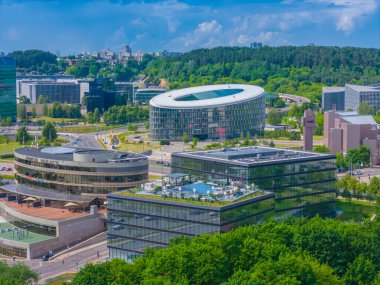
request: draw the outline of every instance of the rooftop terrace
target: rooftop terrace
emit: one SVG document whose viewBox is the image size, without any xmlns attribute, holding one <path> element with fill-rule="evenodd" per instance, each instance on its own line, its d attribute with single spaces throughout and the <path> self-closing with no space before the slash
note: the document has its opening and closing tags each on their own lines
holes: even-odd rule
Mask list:
<svg viewBox="0 0 380 285">
<path fill-rule="evenodd" d="M 255 185 L 245 185 L 235 182 L 228 186 L 209 183 L 198 182 L 192 183 L 185 183 L 182 185 L 171 185 L 165 182 L 166 181 L 160 181 L 150 182 L 145 184 L 141 187 L 130 190 L 126 190 L 114 193 L 111 195 L 128 196 L 132 196 L 138 198 L 142 198 L 167 201 L 179 203 L 183 203 L 196 204 L 215 207 L 223 206 L 257 197 L 271 195 L 271 192 L 263 191 L 256 188 Z"/>
<path fill-rule="evenodd" d="M 190 152 L 174 153 L 173 156 L 184 157 L 196 159 L 212 161 L 227 162 L 247 166 L 264 163 L 286 162 L 290 160 L 311 160 L 319 158 L 334 158 L 335 155 L 309 152 L 275 148 L 256 146 L 251 147 L 229 148 Z"/>
</svg>

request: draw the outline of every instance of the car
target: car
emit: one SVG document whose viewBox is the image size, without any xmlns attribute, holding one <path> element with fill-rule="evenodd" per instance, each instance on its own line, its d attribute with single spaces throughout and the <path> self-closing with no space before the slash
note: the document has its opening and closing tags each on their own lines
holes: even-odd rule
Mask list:
<svg viewBox="0 0 380 285">
<path fill-rule="evenodd" d="M 167 166 L 170 167 L 172 165 L 170 163 L 166 162 L 165 163 L 164 161 L 163 166 Z"/>
<path fill-rule="evenodd" d="M 41 259 L 43 260 L 41 261 L 49 261 L 49 259 L 54 255 L 50 253 L 46 253 L 48 254 L 43 255 Z"/>
<path fill-rule="evenodd" d="M 7 170 L 5 171 L 9 171 L 13 170 L 9 167 L 5 169 Z"/>
<path fill-rule="evenodd" d="M 156 164 L 163 164 L 163 162 L 161 161 L 156 161 Z"/>
<path fill-rule="evenodd" d="M 115 230 L 119 230 L 124 229 L 124 226 L 120 225 L 114 225 L 113 228 Z"/>
<path fill-rule="evenodd" d="M 0 171 L 2 171 L 6 170 L 6 167 L 0 167 Z"/>
</svg>

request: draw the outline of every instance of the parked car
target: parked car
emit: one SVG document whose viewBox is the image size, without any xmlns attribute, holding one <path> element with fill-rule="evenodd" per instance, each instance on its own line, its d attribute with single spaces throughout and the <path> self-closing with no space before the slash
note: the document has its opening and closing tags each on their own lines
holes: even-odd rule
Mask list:
<svg viewBox="0 0 380 285">
<path fill-rule="evenodd" d="M 47 261 L 54 255 L 50 253 L 48 253 L 42 256 L 42 261 Z"/>
<path fill-rule="evenodd" d="M 124 226 L 120 225 L 114 225 L 113 228 L 115 230 L 119 230 L 124 229 Z"/>
<path fill-rule="evenodd" d="M 7 170 L 5 171 L 11 171 L 13 169 L 9 167 L 5 169 Z"/>
<path fill-rule="evenodd" d="M 172 165 L 170 163 L 166 162 L 165 163 L 164 161 L 163 166 L 167 166 L 170 167 Z"/>
</svg>

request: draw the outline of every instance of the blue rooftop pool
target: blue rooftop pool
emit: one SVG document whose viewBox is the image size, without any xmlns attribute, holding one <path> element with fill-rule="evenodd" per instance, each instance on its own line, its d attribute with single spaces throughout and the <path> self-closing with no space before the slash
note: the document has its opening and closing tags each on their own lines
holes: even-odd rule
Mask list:
<svg viewBox="0 0 380 285">
<path fill-rule="evenodd" d="M 213 192 L 212 185 L 207 184 L 203 183 L 199 182 L 201 183 L 196 183 L 183 186 L 182 185 L 182 190 L 189 192 L 193 192 L 193 189 L 196 189 L 196 193 L 202 195 L 207 195 L 207 191 L 210 191 L 211 194 Z"/>
</svg>

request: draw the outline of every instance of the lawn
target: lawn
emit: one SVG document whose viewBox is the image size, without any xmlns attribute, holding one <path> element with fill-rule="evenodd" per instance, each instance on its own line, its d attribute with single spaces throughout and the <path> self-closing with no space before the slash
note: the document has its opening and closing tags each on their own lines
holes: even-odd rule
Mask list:
<svg viewBox="0 0 380 285">
<path fill-rule="evenodd" d="M 70 284 L 70 281 L 74 278 L 75 274 L 76 273 L 64 273 L 64 274 L 57 276 L 47 280 L 45 284 L 50 285 L 57 285 Z"/>
<path fill-rule="evenodd" d="M 376 212 L 376 208 L 374 203 L 365 202 L 361 201 L 355 201 L 337 200 L 336 209 L 338 211 L 342 211 L 343 213 L 336 219 L 345 220 L 353 220 L 357 222 L 362 221 L 364 217 L 365 218 L 371 218 L 373 214 L 377 213 Z"/>
<path fill-rule="evenodd" d="M 140 139 L 144 141 L 144 144 L 137 141 L 134 140 L 136 139 L 131 139 L 128 141 L 127 137 L 133 135 L 137 135 L 140 133 L 144 133 L 142 132 L 138 132 L 134 133 L 130 132 L 123 132 L 118 135 L 118 137 L 120 141 L 120 145 L 116 147 L 117 150 L 124 151 L 137 152 L 141 153 L 141 152 L 160 148 L 160 146 L 158 142 L 146 142 L 146 138 L 144 137 Z"/>
<path fill-rule="evenodd" d="M 32 118 L 31 121 L 36 122 L 36 121 L 45 120 L 47 122 L 52 122 L 59 123 L 63 121 L 63 122 L 68 123 L 74 123 L 82 119 L 78 118 L 53 118 L 45 116 L 39 116 L 41 117 Z"/>
<path fill-rule="evenodd" d="M 19 148 L 23 146 L 24 145 L 20 144 L 19 143 L 9 139 L 5 136 L 4 135 L 0 135 L 0 154 L 9 153 L 13 152 L 13 150 Z"/>
<path fill-rule="evenodd" d="M 162 176 L 160 175 L 149 175 L 149 181 L 162 180 Z"/>
<path fill-rule="evenodd" d="M 125 127 L 125 125 L 116 125 L 106 126 L 103 124 L 96 124 L 98 125 L 86 126 L 81 125 L 75 126 L 69 126 L 63 127 L 58 129 L 58 132 L 65 133 L 76 133 L 80 134 L 89 133 L 94 133 L 98 131 L 111 130 L 119 128 Z"/>
</svg>

